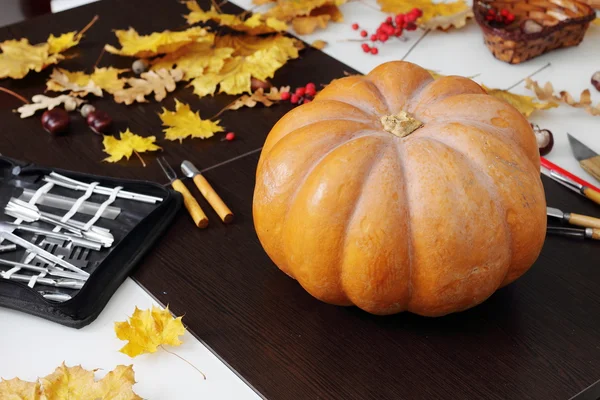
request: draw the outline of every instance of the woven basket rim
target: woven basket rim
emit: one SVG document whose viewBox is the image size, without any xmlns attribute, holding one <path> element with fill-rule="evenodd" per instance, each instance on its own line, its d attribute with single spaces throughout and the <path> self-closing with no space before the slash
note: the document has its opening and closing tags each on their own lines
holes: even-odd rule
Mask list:
<svg viewBox="0 0 600 400">
<path fill-rule="evenodd" d="M 585 3 L 577 1 L 588 10 L 588 15 L 576 18 L 569 19 L 550 27 L 543 27 L 542 31 L 534 33 L 525 33 L 520 30 L 509 31 L 499 28 L 495 28 L 488 25 L 487 22 L 482 14 L 478 12 L 477 6 L 481 4 L 489 4 L 491 1 L 479 0 L 475 0 L 472 7 L 475 18 L 479 25 L 486 34 L 494 34 L 504 39 L 516 41 L 527 41 L 545 37 L 550 34 L 567 26 L 588 23 L 592 21 L 596 18 L 596 12 L 592 7 Z"/>
</svg>

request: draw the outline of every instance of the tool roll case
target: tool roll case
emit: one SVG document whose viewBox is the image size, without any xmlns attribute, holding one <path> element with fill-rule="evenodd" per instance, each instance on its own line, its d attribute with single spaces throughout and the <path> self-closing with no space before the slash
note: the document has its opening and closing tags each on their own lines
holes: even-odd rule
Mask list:
<svg viewBox="0 0 600 400">
<path fill-rule="evenodd" d="M 156 183 L 118 179 L 46 168 L 0 156 L 0 305 L 37 316 L 70 327 L 81 328 L 95 320 L 111 297 L 142 257 L 162 234 L 182 205 L 181 195 Z"/>
</svg>

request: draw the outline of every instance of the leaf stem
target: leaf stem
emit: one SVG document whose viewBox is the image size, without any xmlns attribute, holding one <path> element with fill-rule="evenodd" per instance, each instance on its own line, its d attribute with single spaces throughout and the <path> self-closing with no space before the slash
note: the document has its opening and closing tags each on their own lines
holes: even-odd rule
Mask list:
<svg viewBox="0 0 600 400">
<path fill-rule="evenodd" d="M 0 91 L 4 92 L 11 95 L 16 98 L 22 101 L 26 104 L 29 104 L 29 102 L 27 99 L 20 95 L 6 88 L 2 87 L 0 87 Z"/>
<path fill-rule="evenodd" d="M 134 154 L 139 158 L 144 168 L 145 167 L 147 166 L 145 162 L 139 153 L 135 150 L 133 150 Z"/>
<path fill-rule="evenodd" d="M 507 91 L 511 90 L 512 89 L 522 83 L 527 79 L 532 77 L 545 69 L 551 66 L 551 64 L 549 61 L 547 64 L 517 82 L 504 90 Z"/>
<path fill-rule="evenodd" d="M 190 362 L 184 358 L 177 354 L 173 352 L 166 349 L 163 345 L 159 345 L 164 351 L 177 357 L 188 364 L 201 374 L 203 377 L 205 381 L 206 379 L 206 375 L 200 370 Z"/>
<path fill-rule="evenodd" d="M 233 101 L 228 104 L 217 113 L 208 120 L 213 120 L 221 115 L 221 114 L 229 109 L 229 107 L 237 101 L 239 100 L 239 98 Z"/>
<path fill-rule="evenodd" d="M 99 18 L 98 14 L 97 16 L 96 14 L 93 18 L 82 30 L 78 32 L 76 36 L 78 37 L 82 37 L 84 33 L 92 27 Z"/>
<path fill-rule="evenodd" d="M 93 67 L 95 69 L 97 68 L 105 52 L 105 48 L 103 47 L 100 54 L 97 59 Z"/>
<path fill-rule="evenodd" d="M 417 46 L 431 31 L 430 29 L 427 29 L 415 43 L 410 47 L 406 53 L 401 59 L 401 61 L 404 61 L 408 56 Z"/>
</svg>

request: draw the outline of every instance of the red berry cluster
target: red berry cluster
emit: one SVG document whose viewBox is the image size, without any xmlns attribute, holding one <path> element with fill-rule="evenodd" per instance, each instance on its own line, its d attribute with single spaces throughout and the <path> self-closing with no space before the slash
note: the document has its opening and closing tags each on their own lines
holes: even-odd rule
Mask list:
<svg viewBox="0 0 600 400">
<path fill-rule="evenodd" d="M 303 87 L 296 88 L 293 93 L 289 92 L 281 92 L 281 100 L 285 101 L 289 100 L 293 104 L 302 104 L 311 102 L 316 94 L 316 85 L 312 82 L 307 84 Z"/>
<path fill-rule="evenodd" d="M 487 13 L 485 17 L 487 21 L 507 25 L 511 23 L 515 20 L 515 15 L 507 9 L 500 9 L 490 8 Z"/>
<path fill-rule="evenodd" d="M 373 43 L 377 42 L 386 43 L 392 36 L 397 37 L 402 36 L 404 30 L 413 31 L 417 29 L 416 20 L 423 15 L 422 9 L 414 8 L 406 14 L 398 14 L 394 17 L 387 17 L 385 21 L 380 24 L 375 34 L 371 34 L 370 39 Z M 364 43 L 361 46 L 365 53 L 370 53 L 374 55 L 378 54 L 378 47 Z M 369 34 L 366 30 L 361 30 L 360 33 L 361 37 L 366 38 Z M 359 26 L 356 22 L 352 26 L 352 30 L 358 30 Z"/>
</svg>

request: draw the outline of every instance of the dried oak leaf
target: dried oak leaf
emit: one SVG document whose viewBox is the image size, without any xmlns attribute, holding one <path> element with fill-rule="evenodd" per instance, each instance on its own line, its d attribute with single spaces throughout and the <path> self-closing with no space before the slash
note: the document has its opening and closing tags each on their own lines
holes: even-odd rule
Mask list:
<svg viewBox="0 0 600 400">
<path fill-rule="evenodd" d="M 109 45 L 105 45 L 105 50 L 111 53 L 126 56 L 142 58 L 152 57 L 173 52 L 182 47 L 194 42 L 205 40 L 211 42 L 214 40 L 214 35 L 209 34 L 207 30 L 200 27 L 193 27 L 181 32 L 175 32 L 167 30 L 162 32 L 155 32 L 148 35 L 139 35 L 132 27 L 127 30 L 120 30 L 114 31 L 117 37 L 121 46 L 121 50 Z"/>
<path fill-rule="evenodd" d="M 116 322 L 114 328 L 118 338 L 122 340 L 126 340 L 129 342 L 119 351 L 132 357 L 147 353 L 153 353 L 157 351 L 158 347 L 163 345 L 178 346 L 182 343 L 178 338 L 185 333 L 185 329 L 181 321 L 182 317 L 173 318 L 168 308 L 164 309 L 154 306 L 149 310 L 141 310 L 136 307 L 133 314 L 128 321 L 122 322 Z"/>
<path fill-rule="evenodd" d="M 65 111 L 73 111 L 85 101 L 81 99 L 67 95 L 63 95 L 55 97 L 50 97 L 43 95 L 36 95 L 32 97 L 32 103 L 21 106 L 17 110 L 20 114 L 20 118 L 26 118 L 34 115 L 37 110 L 50 110 L 62 104 L 64 104 Z"/>
<path fill-rule="evenodd" d="M 558 95 L 554 92 L 553 86 L 549 81 L 542 87 L 535 81 L 530 78 L 526 78 L 526 87 L 534 92 L 537 98 L 544 101 L 551 101 L 559 103 L 563 103 L 576 108 L 583 108 L 588 113 L 593 116 L 600 116 L 600 103 L 594 106 L 591 99 L 591 92 L 587 89 L 583 90 L 578 101 L 575 100 L 572 95 L 565 91 L 560 91 Z"/>
<path fill-rule="evenodd" d="M 49 80 L 47 82 L 47 89 L 55 91 L 62 91 L 71 90 L 70 95 L 84 97 L 90 94 L 100 97 L 103 97 L 102 89 L 92 80 L 85 73 L 77 71 L 72 73 L 63 69 L 55 68 L 50 76 Z M 62 90 L 54 90 L 58 88 L 62 88 Z"/>
<path fill-rule="evenodd" d="M 59 92 L 71 90 L 71 95 L 80 96 L 84 96 L 88 93 L 92 93 L 98 95 L 94 91 L 88 90 L 81 90 L 89 87 L 97 91 L 100 89 L 107 91 L 109 93 L 113 93 L 118 90 L 123 89 L 126 81 L 124 78 L 119 78 L 119 74 L 128 70 L 124 69 L 118 69 L 111 67 L 106 68 L 96 68 L 94 72 L 90 75 L 80 71 L 68 71 L 63 69 L 55 68 L 50 78 L 46 83 L 47 90 Z M 56 73 L 59 79 L 53 79 Z"/>
<path fill-rule="evenodd" d="M 253 77 L 263 81 L 273 77 L 274 73 L 290 59 L 297 58 L 299 54 L 298 49 L 301 44 L 298 40 L 279 35 L 264 38 L 254 37 L 227 36 L 219 37 L 216 42 L 217 48 L 234 48 L 233 57 L 226 59 L 222 69 L 218 72 L 204 74 L 192 80 L 190 84 L 194 89 L 194 93 L 201 97 L 214 94 L 219 86 L 219 92 L 234 95 L 245 93 L 251 93 L 251 78 Z"/>
<path fill-rule="evenodd" d="M 225 108 L 228 110 L 236 110 L 243 107 L 248 107 L 253 108 L 259 103 L 263 104 L 264 106 L 269 107 L 274 104 L 274 102 L 281 100 L 281 92 L 290 92 L 290 86 L 280 88 L 272 87 L 268 93 L 264 93 L 264 89 L 260 88 L 250 95 L 247 94 L 242 96 Z"/>
<path fill-rule="evenodd" d="M 120 137 L 118 140 L 116 137 L 108 135 L 104 136 L 103 143 L 105 153 L 109 154 L 109 157 L 105 158 L 104 161 L 111 162 L 118 162 L 124 157 L 128 160 L 134 152 L 140 153 L 144 152 L 161 150 L 161 147 L 155 144 L 156 136 L 144 137 L 132 133 L 128 128 L 125 132 L 120 132 Z"/>
<path fill-rule="evenodd" d="M 29 382 L 21 380 L 18 378 L 14 378 L 9 380 L 0 379 L 0 399 L 13 400 L 41 400 L 41 390 L 39 382 Z"/>
<path fill-rule="evenodd" d="M 184 74 L 183 79 L 188 80 L 198 77 L 206 73 L 218 73 L 223 67 L 226 59 L 230 58 L 235 50 L 227 47 L 221 48 L 214 47 L 209 43 L 192 43 L 176 51 L 154 61 L 151 70 L 164 69 L 169 69 L 176 68 L 182 70 Z"/>
<path fill-rule="evenodd" d="M 537 102 L 535 98 L 530 96 L 515 94 L 505 90 L 497 89 L 492 89 L 485 86 L 481 85 L 487 92 L 487 93 L 504 101 L 510 104 L 514 107 L 526 117 L 528 117 L 536 110 L 544 110 L 558 107 L 554 102 Z"/>
<path fill-rule="evenodd" d="M 162 101 L 166 96 L 167 92 L 171 92 L 175 90 L 177 82 L 181 81 L 183 77 L 183 71 L 176 69 L 161 69 L 154 71 L 150 71 L 142 73 L 139 78 L 130 78 L 125 82 L 129 87 L 117 90 L 113 93 L 116 103 L 124 103 L 128 106 L 134 102 L 146 102 L 146 96 L 154 92 L 154 97 L 156 101 Z"/>
<path fill-rule="evenodd" d="M 222 26 L 226 26 L 234 30 L 251 35 L 258 35 L 285 31 L 288 27 L 286 23 L 273 17 L 264 17 L 259 13 L 254 13 L 250 18 L 244 19 L 237 15 L 223 13 L 216 11 L 214 7 L 207 11 L 202 10 L 195 0 L 184 2 L 190 11 L 185 17 L 189 25 L 201 22 L 205 22 L 211 20 Z"/>
<path fill-rule="evenodd" d="M 469 8 L 456 13 L 456 14 L 436 16 L 420 24 L 421 28 L 433 30 L 437 29 L 445 31 L 451 28 L 460 29 L 467 25 L 467 20 L 474 17 L 473 10 Z"/>
<path fill-rule="evenodd" d="M 219 125 L 219 121 L 202 120 L 198 112 L 193 112 L 187 104 L 182 103 L 175 99 L 175 111 L 170 111 L 164 108 L 162 114 L 158 114 L 162 121 L 163 125 L 169 127 L 163 130 L 165 134 L 165 139 L 173 141 L 178 140 L 181 142 L 187 137 L 205 139 L 214 136 L 214 133 L 223 132 L 224 128 Z"/>
<path fill-rule="evenodd" d="M 377 0 L 381 7 L 382 11 L 395 14 L 408 12 L 414 8 L 418 8 L 422 10 L 423 14 L 419 20 L 419 24 L 423 24 L 436 17 L 456 15 L 466 10 L 470 10 L 469 4 L 462 0 L 451 2 L 437 2 L 435 3 L 429 0 Z"/>
</svg>

